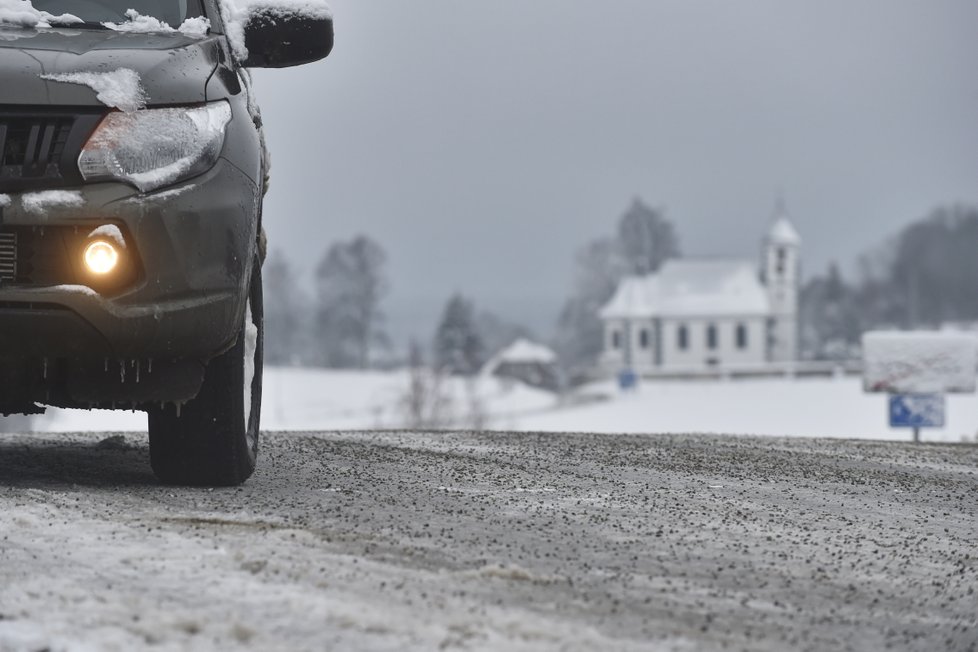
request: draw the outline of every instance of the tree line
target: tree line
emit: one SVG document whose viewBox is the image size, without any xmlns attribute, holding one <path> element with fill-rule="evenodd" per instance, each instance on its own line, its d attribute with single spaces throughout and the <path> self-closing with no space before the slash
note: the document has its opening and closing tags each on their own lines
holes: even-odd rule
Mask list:
<svg viewBox="0 0 978 652">
<path fill-rule="evenodd" d="M 488 357 L 517 338 L 534 336 L 527 328 L 476 308 L 472 299 L 460 293 L 449 296 L 429 338 L 413 342 L 408 355 L 398 355 L 391 343 L 382 304 L 390 289 L 386 252 L 377 242 L 363 235 L 330 245 L 313 271 L 314 295 L 308 298 L 285 257 L 274 251 L 265 265 L 266 356 L 269 364 L 361 368 L 406 365 L 423 359 L 425 365 L 449 374 L 472 375 L 480 369 Z M 807 280 L 800 289 L 799 315 L 803 356 L 812 359 L 842 359 L 857 355 L 861 333 L 871 328 L 933 328 L 950 321 L 978 322 L 978 207 L 950 206 L 935 209 L 929 216 L 911 224 L 860 258 L 853 280 L 846 278 L 837 263 Z M 584 245 L 575 256 L 572 292 L 563 305 L 553 334 L 549 339 L 569 377 L 591 370 L 603 348 L 603 328 L 597 312 L 610 299 L 623 276 L 655 273 L 666 260 L 683 255 L 676 230 L 663 211 L 636 198 L 618 220 L 611 232 Z"/>
<path fill-rule="evenodd" d="M 401 357 L 392 345 L 382 304 L 390 289 L 386 253 L 382 246 L 368 236 L 359 235 L 349 240 L 331 243 L 313 272 L 313 298 L 308 297 L 295 271 L 281 252 L 273 251 L 264 265 L 265 359 L 269 365 L 315 366 L 345 369 L 362 369 L 422 363 L 448 375 L 475 375 L 490 355 L 520 337 L 534 337 L 528 329 L 501 318 L 488 310 L 478 310 L 471 299 L 460 293 L 454 293 L 448 298 L 429 342 L 412 341 L 406 359 Z"/>
<path fill-rule="evenodd" d="M 935 329 L 954 322 L 978 323 L 978 206 L 955 205 L 936 208 L 926 217 L 907 226 L 859 259 L 853 279 L 846 279 L 837 263 L 830 264 L 825 272 L 807 280 L 801 290 L 800 316 L 803 356 L 816 359 L 844 359 L 857 355 L 861 334 L 867 330 L 881 328 L 906 329 Z"/>
</svg>

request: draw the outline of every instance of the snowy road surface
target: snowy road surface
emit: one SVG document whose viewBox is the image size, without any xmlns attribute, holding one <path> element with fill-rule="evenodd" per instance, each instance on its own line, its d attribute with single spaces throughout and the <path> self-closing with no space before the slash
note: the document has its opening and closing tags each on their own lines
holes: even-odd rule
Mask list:
<svg viewBox="0 0 978 652">
<path fill-rule="evenodd" d="M 507 434 L 295 433 L 267 435 L 257 475 L 242 488 L 211 491 L 157 486 L 150 473 L 143 435 L 6 435 L 0 438 L 0 650 L 150 649 L 357 650 L 711 650 L 978 649 L 978 446 L 965 445 L 685 436 L 612 436 Z"/>
</svg>

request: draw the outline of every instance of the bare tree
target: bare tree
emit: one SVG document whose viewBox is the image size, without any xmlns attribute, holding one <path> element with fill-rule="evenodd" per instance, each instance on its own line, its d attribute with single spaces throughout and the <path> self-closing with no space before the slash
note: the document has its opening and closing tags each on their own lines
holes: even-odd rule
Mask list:
<svg viewBox="0 0 978 652">
<path fill-rule="evenodd" d="M 580 370 L 590 368 L 602 351 L 603 331 L 599 310 L 613 295 L 621 279 L 627 275 L 643 275 L 657 271 L 666 260 L 680 255 L 679 243 L 672 224 L 658 211 L 650 208 L 637 198 L 619 220 L 615 237 L 596 239 L 579 251 L 575 260 L 575 278 L 573 294 L 566 302 L 559 317 L 554 344 L 563 364 L 572 377 Z"/>
<path fill-rule="evenodd" d="M 618 248 L 627 274 L 644 275 L 657 271 L 665 261 L 678 256 L 680 251 L 678 239 L 673 226 L 663 215 L 661 211 L 653 209 L 647 205 L 640 199 L 636 198 L 631 206 L 620 219 L 618 226 Z"/>
<path fill-rule="evenodd" d="M 271 364 L 297 364 L 303 361 L 305 345 L 304 330 L 308 302 L 304 297 L 288 259 L 280 251 L 274 250 L 268 258 L 263 268 L 263 280 L 265 289 L 264 310 L 265 339 L 264 352 L 266 361 Z"/>
<path fill-rule="evenodd" d="M 326 366 L 367 368 L 370 363 L 371 346 L 378 344 L 386 345 L 389 341 L 383 329 L 384 316 L 380 309 L 380 301 L 389 289 L 385 272 L 386 254 L 379 244 L 364 236 L 359 236 L 350 241 L 333 244 L 328 250 L 316 271 L 318 306 L 315 322 L 316 337 L 321 360 Z"/>
<path fill-rule="evenodd" d="M 441 372 L 432 369 L 425 364 L 422 348 L 416 341 L 411 341 L 409 348 L 409 382 L 408 387 L 400 402 L 401 409 L 404 416 L 406 428 L 415 429 L 438 429 L 448 427 L 452 421 L 451 399 L 444 387 L 445 375 Z"/>
</svg>

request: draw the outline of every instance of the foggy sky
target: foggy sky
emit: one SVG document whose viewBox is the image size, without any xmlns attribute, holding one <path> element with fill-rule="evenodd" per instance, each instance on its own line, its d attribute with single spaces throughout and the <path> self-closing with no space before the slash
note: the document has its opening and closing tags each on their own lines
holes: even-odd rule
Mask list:
<svg viewBox="0 0 978 652">
<path fill-rule="evenodd" d="M 256 72 L 256 86 L 273 158 L 272 186 L 264 212 L 272 248 L 288 252 L 303 277 L 311 273 L 329 242 L 365 232 L 387 248 L 392 288 L 385 305 L 396 339 L 414 335 L 428 341 L 447 295 L 456 290 L 506 317 L 529 324 L 546 337 L 571 286 L 573 254 L 590 239 L 610 233 L 634 196 L 663 209 L 676 226 L 686 255 L 755 256 L 780 188 L 802 238 L 805 273 L 821 272 L 831 259 L 850 266 L 858 255 L 941 203 L 978 202 L 978 2 L 963 1 L 656 1 L 500 0 L 478 3 L 449 0 L 334 0 L 336 48 L 328 60 L 305 67 Z"/>
</svg>

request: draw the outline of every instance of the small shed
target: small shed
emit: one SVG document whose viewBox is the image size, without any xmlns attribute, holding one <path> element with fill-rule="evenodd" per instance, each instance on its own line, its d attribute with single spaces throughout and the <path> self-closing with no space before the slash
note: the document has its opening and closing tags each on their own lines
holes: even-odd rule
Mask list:
<svg viewBox="0 0 978 652">
<path fill-rule="evenodd" d="M 530 386 L 555 391 L 559 390 L 559 374 L 556 354 L 548 347 L 521 338 L 499 352 L 486 363 L 482 370 L 482 375 L 518 380 Z"/>
</svg>

